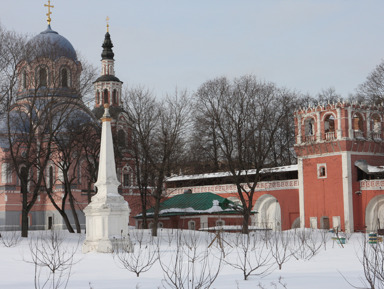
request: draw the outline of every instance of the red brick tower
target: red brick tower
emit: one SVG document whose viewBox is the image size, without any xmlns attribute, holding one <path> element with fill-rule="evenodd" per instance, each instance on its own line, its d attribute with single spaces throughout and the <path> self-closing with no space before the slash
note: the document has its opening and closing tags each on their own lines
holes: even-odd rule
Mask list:
<svg viewBox="0 0 384 289">
<path fill-rule="evenodd" d="M 338 227 L 348 232 L 364 230 L 368 221 L 364 219 L 367 213 L 365 209 L 374 195 L 361 193 L 362 170 L 356 164 L 361 163 L 367 163 L 373 166 L 384 164 L 384 147 L 382 130 L 384 111 L 382 106 L 378 107 L 340 102 L 335 104 L 321 105 L 300 110 L 295 113 L 295 128 L 296 140 L 295 149 L 298 159 L 299 192 L 300 200 L 300 219 L 301 227 L 326 228 Z M 366 174 L 364 178 L 371 178 L 376 176 Z"/>
</svg>

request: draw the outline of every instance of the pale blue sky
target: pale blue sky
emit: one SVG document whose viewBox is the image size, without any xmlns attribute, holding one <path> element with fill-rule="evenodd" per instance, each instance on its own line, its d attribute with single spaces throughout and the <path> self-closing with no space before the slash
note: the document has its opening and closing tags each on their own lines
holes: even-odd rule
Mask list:
<svg viewBox="0 0 384 289">
<path fill-rule="evenodd" d="M 110 16 L 110 31 L 115 48 L 116 74 L 124 83 L 131 86 L 144 85 L 160 96 L 173 92 L 176 86 L 181 89 L 187 88 L 191 93 L 206 80 L 221 76 L 233 77 L 251 73 L 263 80 L 272 81 L 280 86 L 315 95 L 324 88 L 333 87 L 345 97 L 364 81 L 369 72 L 384 58 L 384 1 L 356 0 L 195 0 L 135 0 L 51 0 L 54 7 L 52 17 L 52 28 L 68 39 L 76 49 L 90 62 L 99 66 L 102 41 L 106 30 L 105 17 Z M 0 21 L 6 28 L 35 35 L 46 29 L 45 0 L 1 0 Z"/>
</svg>

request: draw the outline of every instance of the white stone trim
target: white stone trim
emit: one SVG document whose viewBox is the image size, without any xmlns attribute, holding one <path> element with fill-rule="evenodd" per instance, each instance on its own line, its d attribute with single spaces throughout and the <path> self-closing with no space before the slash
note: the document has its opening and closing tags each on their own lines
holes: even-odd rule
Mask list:
<svg viewBox="0 0 384 289">
<path fill-rule="evenodd" d="M 375 179 L 373 180 L 364 180 L 360 181 L 360 190 L 364 191 L 375 190 L 383 190 L 384 188 L 384 179 Z"/>
<path fill-rule="evenodd" d="M 321 115 L 319 111 L 316 114 L 317 124 L 316 139 L 316 140 L 320 140 L 321 138 Z"/>
<path fill-rule="evenodd" d="M 354 135 L 352 125 L 352 109 L 349 105 L 348 110 L 348 136 L 350 139 L 354 138 Z"/>
<path fill-rule="evenodd" d="M 341 119 L 341 110 L 339 106 L 336 111 L 337 111 L 337 139 L 341 139 L 342 137 Z"/>
<path fill-rule="evenodd" d="M 342 152 L 342 170 L 343 192 L 343 199 L 344 215 L 344 219 L 345 231 L 349 233 L 354 231 L 354 227 L 353 212 L 352 189 L 352 175 L 351 152 Z"/>
<path fill-rule="evenodd" d="M 299 201 L 300 221 L 300 228 L 305 228 L 305 212 L 304 193 L 304 184 L 303 165 L 303 160 L 302 158 L 298 158 L 298 169 L 299 189 Z"/>
<path fill-rule="evenodd" d="M 233 184 L 222 184 L 218 185 L 214 185 L 198 186 L 189 187 L 167 188 L 166 193 L 170 195 L 176 195 L 183 194 L 185 190 L 192 190 L 192 193 L 203 193 L 207 192 L 218 193 L 237 193 L 237 186 Z M 289 179 L 291 180 L 272 181 L 262 182 L 258 182 L 254 192 L 272 191 L 287 190 L 296 190 L 299 185 L 298 179 Z M 249 186 L 245 183 L 241 184 L 246 188 Z"/>
<path fill-rule="evenodd" d="M 341 152 L 324 153 L 320 154 L 315 154 L 308 156 L 300 157 L 303 159 L 312 159 L 322 157 L 337 156 L 341 155 L 346 152 L 341 151 Z M 380 154 L 381 153 L 377 153 L 361 152 L 351 151 L 347 153 L 349 153 L 355 155 L 372 156 L 374 155 L 379 156 L 384 156 L 384 153 Z"/>
</svg>

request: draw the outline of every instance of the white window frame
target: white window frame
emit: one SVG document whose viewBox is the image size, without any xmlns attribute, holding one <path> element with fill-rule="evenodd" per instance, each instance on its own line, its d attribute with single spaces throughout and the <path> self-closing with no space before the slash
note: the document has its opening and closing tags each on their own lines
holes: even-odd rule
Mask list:
<svg viewBox="0 0 384 289">
<path fill-rule="evenodd" d="M 327 178 L 327 164 L 325 163 L 319 163 L 321 164 L 317 164 L 317 175 L 318 179 L 323 179 Z M 321 169 L 324 168 L 324 176 L 321 175 Z"/>
<path fill-rule="evenodd" d="M 216 225 L 217 227 L 221 227 L 225 226 L 225 221 L 221 219 L 217 219 L 219 220 L 216 220 Z"/>
<path fill-rule="evenodd" d="M 189 222 L 188 220 L 188 229 L 191 230 L 196 230 L 196 222 L 194 220 L 190 220 Z"/>
<path fill-rule="evenodd" d="M 338 228 L 339 232 L 341 228 L 341 220 L 340 216 L 332 216 L 332 227 L 334 228 Z"/>
<path fill-rule="evenodd" d="M 317 229 L 318 227 L 318 222 L 317 217 L 310 217 L 310 228 L 313 229 Z"/>
</svg>

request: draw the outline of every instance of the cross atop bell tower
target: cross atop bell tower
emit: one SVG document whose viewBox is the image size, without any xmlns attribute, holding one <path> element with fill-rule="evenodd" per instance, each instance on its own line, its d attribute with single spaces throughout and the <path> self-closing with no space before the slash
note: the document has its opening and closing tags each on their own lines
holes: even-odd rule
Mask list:
<svg viewBox="0 0 384 289">
<path fill-rule="evenodd" d="M 110 19 L 107 15 L 106 19 L 107 25 L 107 32 L 109 32 L 109 21 Z"/>
</svg>

